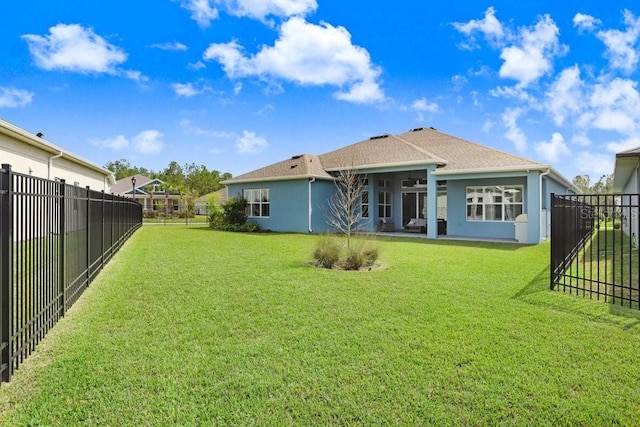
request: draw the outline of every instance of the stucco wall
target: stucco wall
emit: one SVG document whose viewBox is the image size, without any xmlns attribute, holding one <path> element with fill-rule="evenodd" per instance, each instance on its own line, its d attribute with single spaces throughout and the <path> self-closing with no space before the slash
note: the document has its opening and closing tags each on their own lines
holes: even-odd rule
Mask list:
<svg viewBox="0 0 640 427">
<path fill-rule="evenodd" d="M 309 224 L 309 205 L 308 198 L 309 184 L 307 179 L 296 180 L 252 183 L 234 184 L 229 185 L 228 193 L 230 198 L 235 197 L 242 197 L 244 189 L 269 189 L 270 204 L 268 217 L 250 217 L 247 221 L 258 223 L 261 229 L 266 229 L 274 231 L 289 232 L 308 232 Z"/>
<path fill-rule="evenodd" d="M 10 164 L 13 171 L 24 174 L 47 179 L 65 179 L 67 183 L 90 188 L 98 191 L 102 190 L 109 191 L 109 186 L 105 175 L 96 170 L 91 169 L 62 157 L 51 159 L 51 170 L 49 170 L 49 159 L 55 156 L 55 154 L 38 148 L 4 134 L 0 132 L 0 161 L 4 164 Z"/>
<path fill-rule="evenodd" d="M 523 202 L 524 202 L 523 211 L 527 212 L 529 202 L 526 189 L 527 185 L 527 181 L 526 177 L 511 177 L 476 179 L 448 180 L 447 185 L 447 235 L 458 237 L 493 238 L 506 239 L 515 239 L 515 227 L 513 221 L 467 221 L 466 204 L 466 187 L 471 186 L 512 185 L 521 185 L 524 187 Z"/>
</svg>

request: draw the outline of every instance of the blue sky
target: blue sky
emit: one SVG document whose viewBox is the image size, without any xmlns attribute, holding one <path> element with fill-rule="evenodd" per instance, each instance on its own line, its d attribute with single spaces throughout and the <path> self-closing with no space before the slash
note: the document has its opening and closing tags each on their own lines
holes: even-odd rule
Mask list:
<svg viewBox="0 0 640 427">
<path fill-rule="evenodd" d="M 0 117 L 98 164 L 123 158 L 135 165 L 158 171 L 174 160 L 181 164 L 194 163 L 237 175 L 303 153 L 320 154 L 382 133 L 401 133 L 419 126 L 432 126 L 441 131 L 551 165 L 568 178 L 587 173 L 593 180 L 612 172 L 616 152 L 640 146 L 640 94 L 638 89 L 640 50 L 640 9 L 634 1 L 478 1 L 276 0 L 112 0 L 108 2 L 23 0 L 3 5 L 3 24 L 0 28 Z"/>
</svg>

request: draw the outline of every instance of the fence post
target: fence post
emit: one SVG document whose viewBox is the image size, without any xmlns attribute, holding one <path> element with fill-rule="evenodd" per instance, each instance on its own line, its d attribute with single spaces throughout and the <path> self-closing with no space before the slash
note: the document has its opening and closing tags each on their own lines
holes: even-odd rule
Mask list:
<svg viewBox="0 0 640 427">
<path fill-rule="evenodd" d="M 61 179 L 59 183 L 59 212 L 60 222 L 59 255 L 59 281 L 60 285 L 59 294 L 61 299 L 60 303 L 61 311 L 61 315 L 64 317 L 66 313 L 67 304 L 66 291 L 66 259 L 65 255 L 66 243 L 66 195 L 66 184 L 64 179 Z"/>
<path fill-rule="evenodd" d="M 89 286 L 91 279 L 91 246 L 90 242 L 91 238 L 90 228 L 91 228 L 90 222 L 91 218 L 90 214 L 91 204 L 91 200 L 90 187 L 86 185 L 86 228 L 86 278 L 86 287 L 90 287 Z"/>
<path fill-rule="evenodd" d="M 555 238 L 554 231 L 555 226 L 554 221 L 555 218 L 557 223 L 555 194 L 553 191 L 550 195 L 550 213 L 551 217 L 550 238 L 551 242 L 550 255 L 550 289 L 553 290 L 555 282 L 555 271 L 556 265 L 555 266 L 554 236 Z"/>
<path fill-rule="evenodd" d="M 13 369 L 13 346 L 11 342 L 12 320 L 13 320 L 12 309 L 12 230 L 14 218 L 13 212 L 12 193 L 11 166 L 8 164 L 2 164 L 2 168 L 0 172 L 0 215 L 2 219 L 0 222 L 0 297 L 1 301 L 0 308 L 1 312 L 0 317 L 2 341 L 1 346 L 1 380 L 6 382 L 10 380 Z"/>
<path fill-rule="evenodd" d="M 101 263 L 100 268 L 102 269 L 105 263 L 104 258 L 105 260 L 105 233 L 104 229 L 105 225 L 105 193 L 102 189 L 101 196 Z"/>
</svg>

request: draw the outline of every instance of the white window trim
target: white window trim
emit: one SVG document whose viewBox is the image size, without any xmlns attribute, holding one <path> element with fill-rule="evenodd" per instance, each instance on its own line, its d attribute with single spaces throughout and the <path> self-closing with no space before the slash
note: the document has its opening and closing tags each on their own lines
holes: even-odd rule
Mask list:
<svg viewBox="0 0 640 427">
<path fill-rule="evenodd" d="M 506 207 L 508 206 L 519 205 L 522 207 L 521 212 L 524 212 L 524 185 L 487 185 L 485 186 L 467 186 L 465 190 L 465 213 L 466 221 L 471 222 L 486 222 L 501 223 L 505 222 L 509 223 L 513 223 L 516 219 L 505 219 Z M 497 187 L 502 187 L 501 205 L 501 209 L 502 219 L 486 219 L 487 205 L 496 205 L 499 203 L 487 203 L 486 195 L 490 194 L 485 190 L 490 189 L 494 189 Z M 519 190 L 521 194 L 521 202 L 507 203 L 507 198 L 504 194 L 509 190 Z M 470 218 L 468 214 L 468 206 L 477 206 L 482 206 L 482 219 Z M 468 196 L 471 190 L 475 190 L 476 193 L 482 192 L 482 203 L 468 203 Z"/>
<path fill-rule="evenodd" d="M 243 189 L 243 197 L 247 202 L 247 217 L 252 218 L 269 218 L 271 213 L 270 204 L 270 190 L 267 188 L 253 188 L 249 189 Z M 247 194 L 255 192 L 256 191 L 260 192 L 259 193 L 258 201 L 253 201 L 253 197 L 248 197 Z M 260 215 L 253 215 L 253 205 L 258 205 L 259 209 Z M 269 215 L 262 215 L 263 207 L 265 205 L 269 206 Z M 266 200 L 263 200 L 265 193 L 266 195 Z"/>
</svg>

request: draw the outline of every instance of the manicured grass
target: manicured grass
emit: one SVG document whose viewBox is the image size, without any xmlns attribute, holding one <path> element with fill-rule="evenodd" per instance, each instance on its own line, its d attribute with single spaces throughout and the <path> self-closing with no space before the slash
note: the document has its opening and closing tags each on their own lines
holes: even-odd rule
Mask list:
<svg viewBox="0 0 640 427">
<path fill-rule="evenodd" d="M 243 234 L 216 232 L 203 227 L 143 227 L 129 240 L 82 297 L 19 370 L 11 383 L 0 385 L 1 422 L 5 425 L 530 425 L 640 425 L 640 312 L 548 291 L 548 245 L 533 246 L 379 239 L 383 269 L 361 272 L 318 269 L 308 266 L 318 236 L 279 234 Z"/>
</svg>

